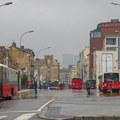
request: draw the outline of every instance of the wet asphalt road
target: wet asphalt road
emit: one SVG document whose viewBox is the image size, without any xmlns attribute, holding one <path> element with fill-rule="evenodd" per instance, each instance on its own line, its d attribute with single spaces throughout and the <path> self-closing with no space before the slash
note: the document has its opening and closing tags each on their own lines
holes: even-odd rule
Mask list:
<svg viewBox="0 0 120 120">
<path fill-rule="evenodd" d="M 94 90 L 91 91 L 91 95 L 89 96 L 86 95 L 86 90 L 72 90 L 54 91 L 42 90 L 40 93 L 39 91 L 37 95 L 34 94 L 34 93 L 28 96 L 26 96 L 23 98 L 15 100 L 5 101 L 0 102 L 0 119 L 4 120 L 40 120 L 40 119 L 37 114 L 36 115 L 38 109 L 44 104 L 50 100 L 54 98 L 55 98 L 55 101 L 43 110 L 42 113 L 45 116 L 49 118 L 49 117 L 60 118 L 67 118 L 79 115 L 120 115 L 120 95 L 118 94 L 114 94 L 112 95 L 108 94 L 104 95 L 98 91 Z"/>
<path fill-rule="evenodd" d="M 91 91 L 91 95 L 90 96 L 86 95 L 86 90 L 68 90 L 70 91 L 65 91 L 61 94 L 60 92 L 56 94 L 56 99 L 54 103 L 49 106 L 45 114 L 45 115 L 49 117 L 60 118 L 69 118 L 75 116 L 120 116 L 120 95 L 118 94 L 103 94 L 98 91 L 94 90 Z"/>
<path fill-rule="evenodd" d="M 2 119 L 3 120 L 26 120 L 30 119 L 33 120 L 34 117 L 35 119 L 35 120 L 39 119 L 37 115 L 36 114 L 42 105 L 43 105 L 47 102 L 52 99 L 52 97 L 47 95 L 46 94 L 47 91 L 39 92 L 39 90 L 37 95 L 36 95 L 33 93 L 27 96 L 21 97 L 17 99 L 13 100 L 5 100 L 0 102 L 0 120 Z"/>
</svg>

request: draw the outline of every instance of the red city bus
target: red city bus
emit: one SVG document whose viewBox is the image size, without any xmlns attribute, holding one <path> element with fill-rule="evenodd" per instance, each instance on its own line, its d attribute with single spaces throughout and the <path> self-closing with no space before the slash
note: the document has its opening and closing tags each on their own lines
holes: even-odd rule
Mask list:
<svg viewBox="0 0 120 120">
<path fill-rule="evenodd" d="M 9 99 L 7 98 L 12 99 L 14 96 L 18 96 L 18 74 L 16 70 L 9 68 L 9 67 L 2 64 L 0 64 L 0 98 L 2 98 Z"/>
<path fill-rule="evenodd" d="M 71 85 L 72 89 L 82 89 L 82 79 L 80 78 L 73 78 L 71 82 Z"/>
<path fill-rule="evenodd" d="M 112 89 L 111 87 L 112 91 L 112 92 L 116 92 L 119 93 L 120 85 L 120 73 L 118 72 L 108 72 L 104 73 L 98 76 L 99 82 L 99 90 L 103 92 L 104 93 L 105 93 L 110 90 L 110 86 L 112 85 Z"/>
</svg>

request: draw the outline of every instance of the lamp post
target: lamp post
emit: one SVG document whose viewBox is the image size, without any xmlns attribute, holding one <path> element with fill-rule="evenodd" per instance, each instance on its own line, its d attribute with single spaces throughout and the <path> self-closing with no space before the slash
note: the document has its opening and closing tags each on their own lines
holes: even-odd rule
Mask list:
<svg viewBox="0 0 120 120">
<path fill-rule="evenodd" d="M 20 64 L 20 59 L 19 61 L 19 79 L 18 84 L 19 88 L 17 89 L 21 90 L 21 76 L 22 72 L 21 74 L 22 70 Z M 28 33 L 35 32 L 32 30 L 30 31 L 25 32 L 21 35 L 20 40 L 20 50 L 21 48 L 21 42 L 24 35 Z"/>
<path fill-rule="evenodd" d="M 44 48 L 38 51 L 37 56 L 38 59 L 40 52 L 46 50 L 46 49 L 50 49 L 52 47 L 47 47 L 45 48 Z"/>
<path fill-rule="evenodd" d="M 12 4 L 12 2 L 7 2 L 7 3 L 0 5 L 0 7 Z"/>
<path fill-rule="evenodd" d="M 89 64 L 91 65 L 89 66 L 90 68 L 90 79 L 95 79 L 96 73 L 96 51 L 97 51 L 96 47 L 93 46 L 92 49 L 89 54 L 90 56 L 89 55 L 90 59 L 91 59 Z"/>
<path fill-rule="evenodd" d="M 20 40 L 20 49 L 21 47 L 21 42 L 24 35 L 28 33 L 35 32 L 32 30 L 30 31 L 25 32 L 21 35 Z"/>
<path fill-rule="evenodd" d="M 36 63 L 37 67 L 36 65 L 37 74 L 38 78 L 40 74 L 39 69 L 39 58 L 38 58 L 40 53 L 45 50 L 52 48 L 50 47 L 45 47 L 47 48 L 40 49 L 37 54 Z"/>
</svg>

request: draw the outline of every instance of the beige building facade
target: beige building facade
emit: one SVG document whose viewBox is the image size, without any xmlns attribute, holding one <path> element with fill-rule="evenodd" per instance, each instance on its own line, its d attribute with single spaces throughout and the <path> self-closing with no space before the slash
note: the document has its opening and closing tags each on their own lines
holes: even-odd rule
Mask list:
<svg viewBox="0 0 120 120">
<path fill-rule="evenodd" d="M 54 55 L 46 55 L 45 54 L 44 59 L 38 59 L 38 57 L 35 61 L 36 66 L 35 64 L 36 68 L 37 70 L 38 68 L 38 77 L 42 76 L 45 80 L 52 82 L 54 82 L 58 80 L 59 80 L 59 65 L 60 67 L 58 60 L 54 59 L 53 56 Z"/>
<path fill-rule="evenodd" d="M 71 70 L 68 68 L 64 68 L 60 69 L 60 82 L 64 83 L 66 86 L 67 87 L 69 87 L 71 83 Z"/>
<path fill-rule="evenodd" d="M 28 79 L 30 79 L 32 75 L 33 77 L 34 73 L 34 56 L 35 56 L 33 51 L 29 49 L 24 49 L 24 47 L 21 48 L 21 49 L 17 47 L 15 42 L 13 42 L 12 45 L 7 48 L 1 46 L 0 49 L 0 63 L 7 65 L 11 68 L 18 70 L 16 71 L 21 71 L 25 73 L 27 75 Z"/>
<path fill-rule="evenodd" d="M 84 47 L 86 48 L 81 52 L 79 58 L 80 56 L 80 59 L 77 63 L 77 75 L 78 77 L 83 79 L 83 82 L 89 79 L 89 46 L 86 46 L 88 47 Z"/>
</svg>

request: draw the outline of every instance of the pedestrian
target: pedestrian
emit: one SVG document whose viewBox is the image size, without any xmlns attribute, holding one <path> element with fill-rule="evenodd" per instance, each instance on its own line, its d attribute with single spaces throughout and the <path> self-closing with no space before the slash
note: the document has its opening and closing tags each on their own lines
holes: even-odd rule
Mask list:
<svg viewBox="0 0 120 120">
<path fill-rule="evenodd" d="M 90 82 L 88 81 L 87 80 L 86 85 L 87 95 L 90 95 Z"/>
<path fill-rule="evenodd" d="M 39 89 L 42 89 L 41 81 L 39 81 Z"/>
<path fill-rule="evenodd" d="M 109 88 L 111 95 L 112 93 L 112 82 L 110 82 Z"/>
<path fill-rule="evenodd" d="M 34 78 L 32 76 L 31 81 L 31 89 L 34 89 Z"/>
<path fill-rule="evenodd" d="M 38 80 L 34 79 L 34 86 L 35 94 L 37 94 L 37 81 Z"/>
<path fill-rule="evenodd" d="M 50 85 L 48 83 L 48 90 L 50 93 Z"/>
<path fill-rule="evenodd" d="M 42 88 L 42 84 L 40 80 L 39 81 L 39 88 L 40 92 Z"/>
</svg>

